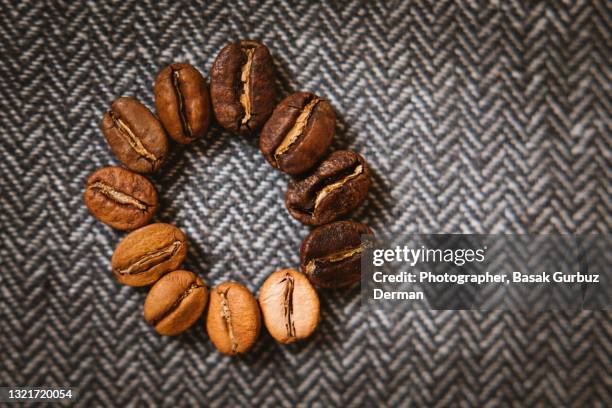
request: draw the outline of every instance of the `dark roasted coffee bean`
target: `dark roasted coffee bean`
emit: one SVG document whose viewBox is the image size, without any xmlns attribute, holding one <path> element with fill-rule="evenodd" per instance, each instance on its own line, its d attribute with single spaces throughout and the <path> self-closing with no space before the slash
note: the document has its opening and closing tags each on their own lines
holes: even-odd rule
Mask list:
<svg viewBox="0 0 612 408">
<path fill-rule="evenodd" d="M 286 97 L 276 108 L 262 130 L 260 138 L 260 149 L 268 162 L 274 167 L 286 173 L 294 175 L 303 173 L 311 168 L 324 156 L 332 141 L 335 129 L 335 115 L 330 104 L 326 101 L 311 93 L 299 92 Z"/>
<path fill-rule="evenodd" d="M 320 302 L 316 291 L 305 275 L 292 269 L 284 269 L 272 273 L 265 281 L 259 292 L 259 301 L 265 325 L 272 337 L 282 344 L 289 344 L 307 338 L 314 332 L 318 324 L 320 316 Z"/>
<path fill-rule="evenodd" d="M 361 235 L 373 234 L 371 230 L 365 225 L 354 221 L 340 221 L 315 228 L 306 238 L 303 242 L 300 253 L 302 272 L 309 277 L 310 281 L 318 286 L 326 288 L 336 288 L 346 286 L 359 281 L 361 274 L 361 257 L 365 247 L 361 240 Z"/>
<path fill-rule="evenodd" d="M 190 328 L 201 315 L 206 305 L 208 298 L 208 290 L 203 280 L 190 271 L 178 270 L 167 274 L 155 283 L 146 297 L 144 307 L 144 318 L 160 335 L 175 336 Z"/>
<path fill-rule="evenodd" d="M 233 355 L 246 353 L 254 344 L 259 335 L 261 323 L 259 307 L 257 302 L 249 290 L 241 284 L 234 282 L 226 282 L 219 285 L 211 291 L 206 326 L 208 334 L 215 347 L 223 354 Z"/>
<path fill-rule="evenodd" d="M 155 103 L 157 112 L 161 122 L 171 138 L 182 144 L 188 144 L 205 135 L 210 126 L 211 112 L 210 97 L 208 87 L 204 78 L 197 69 L 187 63 L 173 63 L 159 72 L 154 85 Z"/>
<path fill-rule="evenodd" d="M 186 238 L 182 231 L 173 225 L 162 223 L 155 223 L 134 231 L 123 238 L 114 251 L 111 261 L 112 271 L 115 277 L 120 283 L 132 286 L 146 286 L 154 283 L 162 276 L 171 271 L 177 270 L 187 254 L 187 243 Z"/>
<path fill-rule="evenodd" d="M 245 135 L 250 134 L 261 128 L 270 115 L 275 105 L 276 91 L 273 62 L 267 47 L 255 41 L 246 40 L 235 43 L 230 43 L 223 48 L 214 62 L 211 72 L 211 98 L 215 115 L 217 120 L 221 126 L 233 132 Z"/>
<path fill-rule="evenodd" d="M 101 125 L 102 132 L 116 157 L 128 168 L 139 173 L 150 173 L 158 170 L 165 160 L 168 152 L 168 142 L 162 125 L 152 113 L 139 101 L 130 97 L 120 97 L 113 102 L 110 110 L 105 113 Z"/>
<path fill-rule="evenodd" d="M 364 200 L 371 183 L 370 171 L 363 157 L 353 151 L 336 151 L 326 159 L 307 177 L 289 184 L 285 198 L 286 206 L 290 214 L 304 224 L 313 225 L 320 225 L 328 223 L 345 215 L 360 205 Z"/>
<path fill-rule="evenodd" d="M 119 167 L 106 167 L 97 170 L 89 176 L 84 194 L 84 201 L 91 213 L 100 221 L 114 228 L 121 230 L 131 230 L 142 226 L 148 223 L 156 211 L 158 204 L 158 198 L 156 190 L 152 183 L 145 177 Z"/>
</svg>

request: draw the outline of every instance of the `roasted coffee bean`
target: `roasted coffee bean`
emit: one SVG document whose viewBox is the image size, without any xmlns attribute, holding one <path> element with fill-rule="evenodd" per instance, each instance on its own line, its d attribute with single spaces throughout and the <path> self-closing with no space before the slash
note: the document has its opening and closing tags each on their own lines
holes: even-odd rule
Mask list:
<svg viewBox="0 0 612 408">
<path fill-rule="evenodd" d="M 286 97 L 276 108 L 262 130 L 260 138 L 260 149 L 268 162 L 274 167 L 286 173 L 294 175 L 303 173 L 311 168 L 324 156 L 332 141 L 335 129 L 335 115 L 331 106 L 328 102 L 311 93 L 299 92 Z"/>
<path fill-rule="evenodd" d="M 309 337 L 317 327 L 320 316 L 320 302 L 316 291 L 305 275 L 292 269 L 284 269 L 272 273 L 266 280 L 260 290 L 259 301 L 265 325 L 272 337 L 281 343 L 286 344 L 292 343 Z"/>
<path fill-rule="evenodd" d="M 371 183 L 370 171 L 363 157 L 353 151 L 336 151 L 326 159 L 307 177 L 289 184 L 285 198 L 286 207 L 291 215 L 302 223 L 310 225 L 320 225 L 328 223 L 345 215 L 360 205 L 364 200 Z"/>
<path fill-rule="evenodd" d="M 119 167 L 106 167 L 97 170 L 89 176 L 84 194 L 84 201 L 91 213 L 100 221 L 114 228 L 121 230 L 131 230 L 142 226 L 148 223 L 156 211 L 158 204 L 158 198 L 156 190 L 152 183 L 145 177 Z"/>
<path fill-rule="evenodd" d="M 153 285 L 145 300 L 144 309 L 144 318 L 161 335 L 173 336 L 181 333 L 189 328 L 201 315 L 206 305 L 208 298 L 208 290 L 203 280 L 191 272 L 184 270 L 178 270 L 169 273 L 164 276 Z"/>
<path fill-rule="evenodd" d="M 154 283 L 162 276 L 167 273 L 178 269 L 187 254 L 187 243 L 186 238 L 182 231 L 173 225 L 161 223 L 155 223 L 133 231 L 121 240 L 114 252 L 111 261 L 112 271 L 115 277 L 120 283 L 132 286 L 146 286 Z"/>
<path fill-rule="evenodd" d="M 301 271 L 308 276 L 311 282 L 318 286 L 326 288 L 336 288 L 346 286 L 359 281 L 361 274 L 361 257 L 365 247 L 361 240 L 361 235 L 373 234 L 371 230 L 365 225 L 354 221 L 340 221 L 315 228 L 306 238 L 303 242 L 300 253 L 301 261 Z"/>
<path fill-rule="evenodd" d="M 150 173 L 158 170 L 165 160 L 168 152 L 168 142 L 162 125 L 152 113 L 139 101 L 130 97 L 120 97 L 113 102 L 110 110 L 106 112 L 102 120 L 101 129 L 111 149 L 117 158 L 128 168 L 139 173 Z"/>
<path fill-rule="evenodd" d="M 273 62 L 267 47 L 257 41 L 246 40 L 235 43 L 230 43 L 223 48 L 214 62 L 211 72 L 211 98 L 214 111 L 217 120 L 221 126 L 233 132 L 244 135 L 250 134 L 261 128 L 270 115 L 275 105 L 276 91 Z"/>
<path fill-rule="evenodd" d="M 219 285 L 211 291 L 209 307 L 206 324 L 208 334 L 215 347 L 223 354 L 231 355 L 242 354 L 246 352 L 253 346 L 259 335 L 260 329 L 260 312 L 257 302 L 249 290 L 241 284 L 234 282 L 226 282 Z"/>
<path fill-rule="evenodd" d="M 154 85 L 155 103 L 160 120 L 171 138 L 182 144 L 188 144 L 205 135 L 210 126 L 211 112 L 210 97 L 208 87 L 204 78 L 197 69 L 187 63 L 173 63 L 159 72 Z"/>
</svg>

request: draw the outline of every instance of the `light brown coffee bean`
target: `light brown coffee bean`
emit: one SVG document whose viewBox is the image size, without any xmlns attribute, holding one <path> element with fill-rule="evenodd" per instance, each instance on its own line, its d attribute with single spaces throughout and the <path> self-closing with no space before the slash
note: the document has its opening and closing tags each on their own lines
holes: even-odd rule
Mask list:
<svg viewBox="0 0 612 408">
<path fill-rule="evenodd" d="M 171 271 L 177 270 L 187 254 L 187 240 L 182 231 L 173 225 L 161 223 L 156 223 L 144 227 L 132 232 L 120 241 L 112 256 L 111 263 L 113 274 L 120 283 L 132 286 L 146 286 L 154 283 L 162 276 Z"/>
<path fill-rule="evenodd" d="M 314 332 L 319 322 L 320 314 L 320 302 L 316 291 L 306 276 L 292 269 L 284 269 L 272 273 L 266 280 L 260 290 L 259 301 L 265 325 L 272 337 L 282 344 L 289 344 L 307 338 Z"/>
<path fill-rule="evenodd" d="M 193 325 L 201 315 L 206 305 L 208 298 L 208 290 L 203 280 L 191 272 L 184 270 L 176 270 L 165 275 L 153 285 L 145 300 L 144 309 L 144 318 L 160 335 L 174 336 L 183 332 Z"/>
<path fill-rule="evenodd" d="M 148 108 L 134 98 L 128 97 L 120 97 L 112 103 L 110 110 L 106 112 L 102 120 L 101 129 L 111 149 L 119 161 L 131 170 L 141 173 L 151 173 L 157 171 L 165 161 L 168 153 L 168 144 L 164 129 L 161 124 Z"/>
<path fill-rule="evenodd" d="M 86 205 L 92 214 L 100 221 L 116 229 L 123 230 L 131 230 L 142 226 L 148 223 L 158 208 L 158 198 L 156 190 L 152 183 L 145 177 L 122 168 L 113 166 L 99 169 L 89 176 L 83 198 Z"/>
<path fill-rule="evenodd" d="M 311 93 L 299 92 L 288 96 L 275 108 L 271 116 L 264 126 L 260 136 L 260 149 L 268 162 L 274 167 L 286 173 L 294 175 L 304 173 L 315 165 L 325 154 L 331 144 L 335 129 L 335 115 L 329 102 Z"/>
<path fill-rule="evenodd" d="M 329 288 L 337 288 L 350 285 L 360 281 L 361 275 L 361 260 L 362 254 L 366 247 L 361 241 L 361 236 L 373 234 L 370 228 L 364 224 L 352 221 L 338 221 L 315 228 L 303 241 L 300 252 L 302 272 L 307 275 L 311 282 L 320 287 Z"/>
<path fill-rule="evenodd" d="M 259 307 L 256 300 L 247 288 L 237 282 L 226 282 L 219 285 L 211 291 L 209 307 L 206 324 L 208 334 L 215 347 L 223 354 L 232 355 L 242 354 L 246 352 L 253 346 L 259 335 L 261 323 Z"/>
<path fill-rule="evenodd" d="M 173 63 L 160 71 L 154 84 L 155 104 L 161 122 L 171 138 L 182 144 L 188 144 L 205 135 L 209 129 L 212 115 L 209 90 L 206 81 L 199 71 L 189 64 L 183 63 Z"/>
</svg>

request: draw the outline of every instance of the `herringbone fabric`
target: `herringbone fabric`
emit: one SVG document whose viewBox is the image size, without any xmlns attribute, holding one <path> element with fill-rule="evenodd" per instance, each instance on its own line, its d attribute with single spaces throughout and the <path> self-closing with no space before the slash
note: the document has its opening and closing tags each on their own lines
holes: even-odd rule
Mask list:
<svg viewBox="0 0 612 408">
<path fill-rule="evenodd" d="M 283 94 L 299 90 L 313 91 L 331 100 L 339 119 L 334 148 L 353 148 L 366 156 L 376 176 L 367 206 L 353 215 L 380 232 L 549 233 L 609 233 L 612 226 L 612 7 L 605 0 L 568 2 L 470 1 L 290 2 L 286 1 L 189 3 L 169 1 L 73 2 L 3 1 L 0 12 L 1 174 L 0 385 L 75 386 L 80 406 L 205 405 L 218 406 L 289 406 L 298 404 L 324 406 L 612 406 L 612 326 L 609 312 L 560 313 L 423 311 L 391 315 L 367 315 L 360 303 L 359 290 L 322 292 L 322 321 L 315 338 L 298 345 L 281 347 L 264 334 L 251 354 L 235 360 L 214 352 L 201 323 L 180 338 L 159 338 L 145 323 L 141 313 L 146 290 L 119 286 L 110 275 L 109 257 L 121 236 L 89 216 L 81 197 L 86 176 L 96 168 L 116 163 L 97 127 L 104 110 L 117 95 L 133 95 L 152 108 L 152 83 L 159 68 L 173 61 L 188 61 L 207 74 L 217 52 L 229 40 L 248 37 L 264 41 L 273 53 Z M 288 178 L 267 166 L 254 141 L 213 129 L 208 138 L 186 148 L 175 147 L 166 168 L 154 179 L 163 200 L 157 220 L 174 223 L 186 231 L 192 244 L 185 267 L 202 275 L 210 285 L 234 278 L 256 291 L 270 271 L 298 264 L 298 248 L 308 229 L 290 218 L 281 203 Z"/>
</svg>

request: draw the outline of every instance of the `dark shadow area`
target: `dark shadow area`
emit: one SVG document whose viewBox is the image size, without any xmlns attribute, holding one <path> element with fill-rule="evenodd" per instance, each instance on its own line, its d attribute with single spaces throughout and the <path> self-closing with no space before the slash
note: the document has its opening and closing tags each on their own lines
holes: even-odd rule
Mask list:
<svg viewBox="0 0 612 408">
<path fill-rule="evenodd" d="M 351 143 L 354 138 L 351 134 L 351 130 L 342 113 L 338 111 L 338 109 L 334 107 L 334 111 L 336 116 L 336 124 L 335 133 L 333 138 L 331 147 L 330 151 L 343 150 L 347 150 Z"/>
<path fill-rule="evenodd" d="M 385 225 L 385 221 L 388 216 L 393 216 L 391 212 L 395 205 L 395 201 L 391 193 L 391 186 L 380 175 L 377 169 L 370 166 L 370 170 L 372 182 L 365 201 L 361 206 L 349 214 L 349 218 L 361 221 L 365 223 L 370 223 L 379 227 Z M 378 231 L 383 233 L 387 231 Z M 386 215 L 385 211 L 389 212 Z"/>
</svg>

